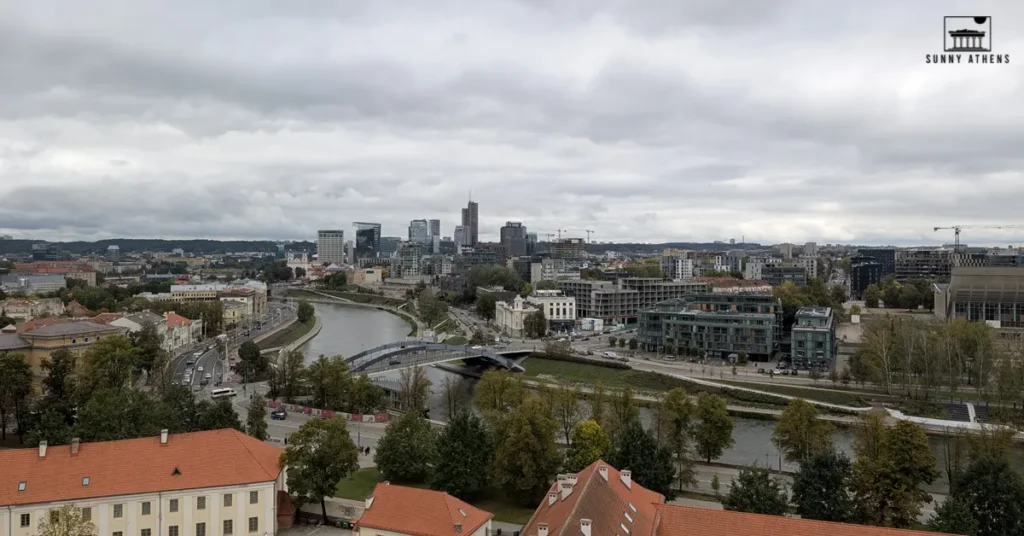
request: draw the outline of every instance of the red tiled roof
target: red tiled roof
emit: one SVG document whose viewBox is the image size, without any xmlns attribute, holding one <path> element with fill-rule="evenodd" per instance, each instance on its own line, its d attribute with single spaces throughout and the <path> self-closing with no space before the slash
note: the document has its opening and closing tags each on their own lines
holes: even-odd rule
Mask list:
<svg viewBox="0 0 1024 536">
<path fill-rule="evenodd" d="M 30 320 L 20 325 L 19 326 L 19 332 L 29 332 L 39 328 L 50 326 L 62 323 L 73 322 L 75 319 L 58 317 L 48 317 L 44 318 L 38 318 Z"/>
<path fill-rule="evenodd" d="M 538 536 L 538 524 L 547 523 L 549 536 L 579 536 L 581 520 L 587 519 L 591 520 L 591 534 L 595 536 L 616 535 L 627 536 L 620 526 L 624 525 L 629 529 L 628 536 L 653 536 L 657 513 L 654 505 L 664 503 L 664 497 L 633 482 L 628 488 L 621 478 L 621 472 L 600 459 L 578 473 L 576 483 L 567 497 L 563 500 L 560 481 L 556 481 L 522 531 L 522 536 Z M 607 480 L 602 476 L 599 468 L 607 468 Z M 552 505 L 550 501 L 551 492 L 557 495 Z"/>
<path fill-rule="evenodd" d="M 189 325 L 191 321 L 185 317 L 172 312 L 166 314 L 167 325 L 168 329 L 183 326 Z"/>
<path fill-rule="evenodd" d="M 170 435 L 167 444 L 161 445 L 159 437 L 81 444 L 78 454 L 72 456 L 70 446 L 54 446 L 47 449 L 45 458 L 40 458 L 38 449 L 14 449 L 0 451 L 0 506 L 20 505 L 101 497 L 236 485 L 273 481 L 280 475 L 279 460 L 282 450 L 232 429 Z M 18 491 L 20 481 L 25 483 L 25 491 Z M 83 485 L 83 477 L 90 477 L 89 485 Z"/>
<path fill-rule="evenodd" d="M 74 300 L 67 305 L 67 310 L 69 310 L 72 316 L 83 316 L 89 312 L 88 308 L 81 304 L 75 300 Z"/>
<path fill-rule="evenodd" d="M 89 319 L 92 322 L 107 325 L 116 320 L 123 317 L 123 315 L 118 313 L 111 313 L 101 313 Z"/>
<path fill-rule="evenodd" d="M 493 514 L 476 508 L 444 492 L 378 483 L 373 492 L 371 506 L 365 510 L 357 523 L 357 528 L 363 527 L 394 532 L 416 536 L 460 536 L 472 534 L 492 518 Z M 462 523 L 461 532 L 456 532 L 455 523 Z"/>
<path fill-rule="evenodd" d="M 657 536 L 733 536 L 738 535 L 761 536 L 938 536 L 938 533 L 800 519 L 788 517 L 757 514 L 672 505 L 657 505 L 659 516 L 656 528 Z"/>
</svg>

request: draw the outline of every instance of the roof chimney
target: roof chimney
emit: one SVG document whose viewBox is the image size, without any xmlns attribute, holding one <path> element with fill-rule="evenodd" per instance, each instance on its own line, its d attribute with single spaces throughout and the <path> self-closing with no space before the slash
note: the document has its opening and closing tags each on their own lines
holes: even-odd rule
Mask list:
<svg viewBox="0 0 1024 536">
<path fill-rule="evenodd" d="M 38 446 L 39 450 L 39 457 L 41 458 L 45 458 L 46 454 L 47 446 L 47 441 L 43 440 L 44 441 L 40 441 Z"/>
<path fill-rule="evenodd" d="M 631 470 L 621 470 L 620 473 L 620 479 L 626 487 L 631 489 Z"/>
<path fill-rule="evenodd" d="M 564 481 L 560 483 L 561 491 L 561 497 L 564 501 L 571 493 L 573 489 L 573 486 L 567 482 Z"/>
<path fill-rule="evenodd" d="M 168 429 L 162 429 L 160 433 L 160 443 L 165 446 L 168 442 Z"/>
<path fill-rule="evenodd" d="M 461 521 L 454 523 L 454 528 L 456 533 L 461 533 L 463 527 Z"/>
<path fill-rule="evenodd" d="M 374 496 L 370 495 L 372 496 L 367 497 L 365 500 L 364 510 L 369 510 L 371 507 L 374 500 Z"/>
<path fill-rule="evenodd" d="M 548 524 L 546 523 L 539 523 L 538 526 L 538 536 L 548 536 Z"/>
<path fill-rule="evenodd" d="M 576 473 L 571 473 L 566 475 L 567 479 L 568 482 L 573 486 L 577 485 L 578 477 Z"/>
<path fill-rule="evenodd" d="M 598 471 L 601 477 L 607 482 L 608 480 L 608 467 L 603 465 L 599 465 L 601 466 L 598 466 Z"/>
<path fill-rule="evenodd" d="M 80 443 L 80 438 L 75 437 L 71 439 L 70 447 L 70 451 L 73 456 L 78 454 Z"/>
<path fill-rule="evenodd" d="M 591 536 L 591 527 L 592 521 L 589 519 L 580 519 L 580 529 L 583 535 L 584 536 Z"/>
<path fill-rule="evenodd" d="M 558 495 L 557 492 L 550 492 L 548 495 L 548 502 L 549 506 L 554 504 L 557 500 Z"/>
</svg>

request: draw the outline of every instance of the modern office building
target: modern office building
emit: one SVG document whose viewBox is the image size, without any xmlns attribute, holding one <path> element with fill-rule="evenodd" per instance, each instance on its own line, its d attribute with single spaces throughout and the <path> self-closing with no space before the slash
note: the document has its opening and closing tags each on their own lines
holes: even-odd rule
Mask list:
<svg viewBox="0 0 1024 536">
<path fill-rule="evenodd" d="M 695 255 L 692 251 L 673 249 L 667 249 L 662 251 L 660 262 L 661 269 L 667 279 L 676 280 L 687 280 L 692 279 L 695 275 Z"/>
<path fill-rule="evenodd" d="M 381 248 L 381 234 L 382 226 L 378 223 L 354 222 L 353 227 L 355 238 L 354 250 L 356 259 L 371 258 L 375 258 L 380 256 Z"/>
<path fill-rule="evenodd" d="M 865 291 L 870 284 L 878 284 L 881 282 L 883 269 L 882 264 L 876 261 L 874 257 L 857 255 L 851 258 L 850 290 L 851 297 L 855 299 L 863 299 Z"/>
<path fill-rule="evenodd" d="M 318 230 L 317 246 L 318 262 L 322 264 L 333 264 L 345 262 L 344 231 L 340 230 Z"/>
<path fill-rule="evenodd" d="M 533 255 L 537 253 L 537 249 L 538 237 L 537 233 L 528 232 L 526 240 L 526 255 Z"/>
<path fill-rule="evenodd" d="M 622 278 L 615 282 L 586 280 L 558 280 L 558 287 L 564 294 L 575 298 L 577 307 L 576 316 L 580 318 L 596 318 L 611 324 L 623 324 L 635 322 L 639 311 L 653 306 L 659 302 L 683 297 L 689 294 L 708 291 L 708 283 L 687 281 L 666 281 L 654 278 Z"/>
<path fill-rule="evenodd" d="M 830 369 L 838 351 L 838 342 L 836 336 L 836 323 L 832 309 L 827 307 L 803 307 L 797 311 L 794 324 L 792 328 L 791 342 L 793 365 L 800 369 L 818 369 L 825 370 Z"/>
<path fill-rule="evenodd" d="M 818 255 L 818 247 L 816 243 L 812 242 L 806 242 L 802 249 L 802 255 L 806 256 L 817 257 Z"/>
<path fill-rule="evenodd" d="M 663 302 L 640 312 L 637 338 L 641 345 L 650 351 L 673 353 L 683 353 L 687 349 L 693 353 L 703 350 L 708 357 L 727 358 L 744 350 L 749 358 L 767 360 L 778 350 L 783 330 L 781 302 L 769 294 L 725 294 L 703 293 Z"/>
<path fill-rule="evenodd" d="M 939 248 L 916 248 L 896 250 L 895 279 L 900 282 L 914 279 L 947 279 L 951 276 L 952 260 L 952 250 Z"/>
<path fill-rule="evenodd" d="M 512 257 L 527 256 L 527 228 L 520 222 L 516 222 L 508 221 L 500 230 L 500 242 L 505 251 L 507 256 Z"/>
<path fill-rule="evenodd" d="M 792 263 L 780 263 L 778 264 L 767 264 L 762 266 L 760 270 L 760 278 L 772 285 L 777 286 L 789 281 L 796 285 L 807 285 L 808 281 L 808 275 L 806 270 L 803 266 Z"/>
<path fill-rule="evenodd" d="M 435 237 L 441 237 L 441 223 L 439 219 L 430 219 L 429 224 L 430 236 Z"/>
<path fill-rule="evenodd" d="M 571 259 L 583 257 L 585 252 L 585 241 L 581 238 L 566 238 L 558 239 L 549 245 L 550 254 L 554 258 L 566 258 Z"/>
<path fill-rule="evenodd" d="M 418 244 L 427 245 L 431 244 L 430 235 L 429 222 L 425 219 L 411 220 L 408 230 L 408 241 Z"/>
<path fill-rule="evenodd" d="M 783 243 L 778 245 L 778 250 L 781 256 L 785 259 L 789 259 L 793 257 L 796 246 L 791 243 Z"/>
<path fill-rule="evenodd" d="M 970 321 L 985 322 L 1003 333 L 1024 333 L 1024 269 L 1017 267 L 954 267 L 949 285 L 932 285 L 935 292 L 935 314 L 942 319 L 951 319 L 962 318 Z"/>
<path fill-rule="evenodd" d="M 397 252 L 402 240 L 400 237 L 391 237 L 385 236 L 380 238 L 380 252 L 382 257 L 391 257 Z"/>
<path fill-rule="evenodd" d="M 801 255 L 792 260 L 794 265 L 803 267 L 805 271 L 808 280 L 819 277 L 818 270 L 818 257 L 814 256 Z"/>
<path fill-rule="evenodd" d="M 424 254 L 424 245 L 413 242 L 408 242 L 403 244 L 399 249 L 397 262 L 392 265 L 395 273 L 394 276 L 401 278 L 419 277 L 422 273 L 421 260 Z"/>
<path fill-rule="evenodd" d="M 478 203 L 469 200 L 467 208 L 462 209 L 462 215 L 461 222 L 463 230 L 463 239 L 459 246 L 476 247 L 479 237 L 479 224 Z"/>
<path fill-rule="evenodd" d="M 120 253 L 119 246 L 115 245 L 110 245 L 107 249 L 106 256 L 107 260 L 112 262 L 116 262 L 120 260 Z"/>
<path fill-rule="evenodd" d="M 879 263 L 881 270 L 881 278 L 883 279 L 890 275 L 895 276 L 896 272 L 896 248 L 859 248 L 856 254 L 860 257 L 866 257 L 870 258 L 875 262 Z"/>
<path fill-rule="evenodd" d="M 459 225 L 455 227 L 453 234 L 453 241 L 455 245 L 456 252 L 461 251 L 461 247 L 465 244 L 465 227 Z"/>
</svg>

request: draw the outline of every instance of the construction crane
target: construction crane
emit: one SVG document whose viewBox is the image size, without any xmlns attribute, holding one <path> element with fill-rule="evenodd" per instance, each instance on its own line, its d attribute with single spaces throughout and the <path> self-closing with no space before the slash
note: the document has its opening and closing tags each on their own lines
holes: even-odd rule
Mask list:
<svg viewBox="0 0 1024 536">
<path fill-rule="evenodd" d="M 588 229 L 569 229 L 567 230 L 581 231 L 587 233 L 587 243 L 591 243 L 591 236 L 595 231 Z"/>
<path fill-rule="evenodd" d="M 952 225 L 954 226 L 938 227 L 934 227 L 933 231 L 948 230 L 954 230 L 955 239 L 954 242 L 954 253 L 960 253 L 960 234 L 962 229 L 1007 229 L 1024 228 L 1024 225 Z"/>
</svg>

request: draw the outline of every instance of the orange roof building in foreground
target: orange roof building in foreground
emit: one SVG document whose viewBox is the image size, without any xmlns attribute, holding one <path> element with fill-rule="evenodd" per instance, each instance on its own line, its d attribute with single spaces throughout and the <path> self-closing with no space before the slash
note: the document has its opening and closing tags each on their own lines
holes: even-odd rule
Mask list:
<svg viewBox="0 0 1024 536">
<path fill-rule="evenodd" d="M 560 475 L 521 533 L 522 536 L 820 536 L 939 536 L 935 533 L 798 519 L 789 517 L 752 514 L 665 504 L 664 497 L 633 482 L 629 470 L 618 471 L 600 459 L 577 474 Z"/>
<path fill-rule="evenodd" d="M 366 499 L 364 512 L 356 524 L 355 534 L 374 536 L 380 531 L 411 536 L 485 536 L 491 533 L 491 522 L 493 514 L 476 508 L 444 492 L 392 485 L 386 482 L 377 484 L 371 496 Z"/>
<path fill-rule="evenodd" d="M 191 433 L 106 442 L 81 443 L 76 439 L 69 445 L 48 447 L 44 442 L 36 449 L 0 450 L 0 536 L 34 536 L 37 532 L 39 519 L 51 510 L 67 504 L 82 508 L 101 534 L 145 534 L 148 528 L 151 535 L 240 534 L 275 534 L 278 526 L 275 512 L 279 491 L 285 490 L 284 475 L 279 463 L 281 450 L 235 430 L 226 429 Z"/>
</svg>

